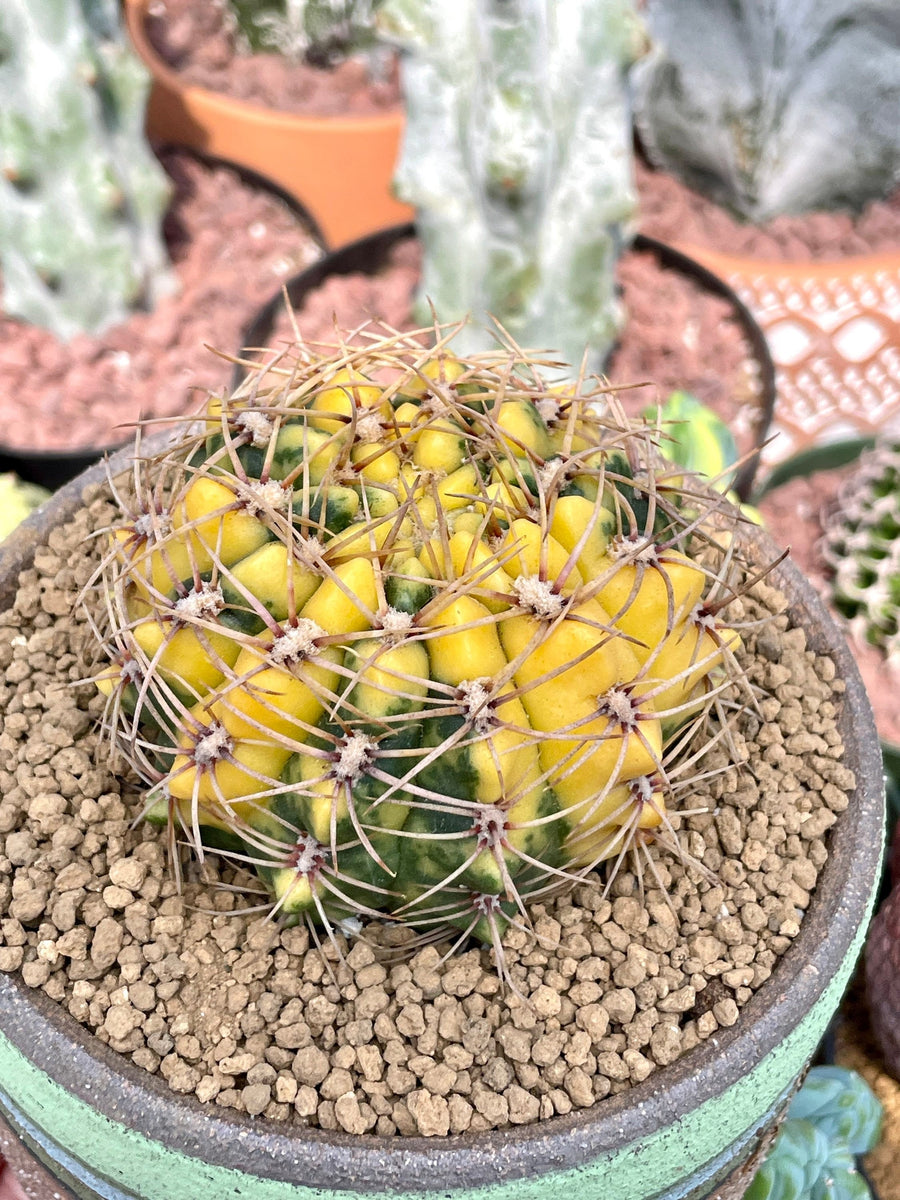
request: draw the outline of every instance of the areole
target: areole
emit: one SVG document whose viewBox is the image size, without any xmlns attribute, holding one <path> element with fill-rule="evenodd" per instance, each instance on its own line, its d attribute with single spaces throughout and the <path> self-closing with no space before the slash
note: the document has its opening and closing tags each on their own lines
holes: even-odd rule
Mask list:
<svg viewBox="0 0 900 1200">
<path fill-rule="evenodd" d="M 74 1196 L 153 1200 L 210 1200 L 229 1194 L 260 1200 L 350 1200 L 355 1196 L 458 1197 L 468 1200 L 556 1200 L 617 1194 L 633 1200 L 698 1200 L 702 1197 L 740 1195 L 726 1179 L 755 1153 L 816 1049 L 850 976 L 871 911 L 881 857 L 883 814 L 882 766 L 873 719 L 856 667 L 840 632 L 804 578 L 788 563 L 777 568 L 776 578 L 815 652 L 831 655 L 848 688 L 841 718 L 846 764 L 856 773 L 857 793 L 831 833 L 830 856 L 799 935 L 772 975 L 743 1009 L 739 1021 L 626 1092 L 572 1115 L 508 1130 L 438 1139 L 354 1137 L 242 1117 L 173 1094 L 161 1078 L 149 1076 L 83 1030 L 63 1009 L 13 976 L 0 976 L 0 1111 L 25 1145 Z M 69 484 L 0 547 L 0 602 L 10 604 L 19 577 L 50 530 L 78 510 L 84 485 L 103 479 L 102 465 Z M 114 468 L 125 468 L 128 452 L 114 459 Z"/>
</svg>

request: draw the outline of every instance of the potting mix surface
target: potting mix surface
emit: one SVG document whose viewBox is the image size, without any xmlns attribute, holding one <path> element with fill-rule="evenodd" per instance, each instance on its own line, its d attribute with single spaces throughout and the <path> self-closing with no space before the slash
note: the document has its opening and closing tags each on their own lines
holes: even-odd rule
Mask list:
<svg viewBox="0 0 900 1200">
<path fill-rule="evenodd" d="M 533 932 L 511 929 L 505 938 L 507 969 L 519 995 L 503 986 L 487 949 L 472 948 L 445 958 L 450 942 L 411 949 L 408 931 L 376 924 L 338 949 L 301 926 L 285 929 L 246 908 L 261 902 L 255 883 L 208 857 L 179 894 L 158 831 L 134 820 L 143 805 L 139 786 L 96 728 L 102 702 L 91 683 L 93 638 L 75 603 L 103 542 L 91 536 L 114 516 L 104 494 L 69 525 L 55 530 L 22 580 L 14 607 L 0 617 L 0 705 L 3 717 L 0 888 L 0 970 L 19 971 L 28 986 L 42 989 L 105 1042 L 147 1071 L 160 1073 L 175 1091 L 256 1115 L 356 1133 L 433 1135 L 507 1127 L 592 1105 L 633 1085 L 739 1019 L 739 1012 L 796 935 L 827 852 L 827 832 L 847 803 L 854 776 L 843 766 L 835 716 L 844 688 L 830 660 L 806 652 L 803 631 L 787 628 L 783 597 L 763 583 L 729 613 L 729 620 L 767 619 L 746 631 L 746 670 L 758 693 L 758 712 L 748 708 L 730 739 L 709 750 L 700 770 L 726 769 L 683 785 L 695 814 L 683 818 L 683 846 L 702 868 L 657 848 L 641 887 L 631 871 L 621 870 L 606 895 L 601 877 L 532 910 Z"/>
</svg>

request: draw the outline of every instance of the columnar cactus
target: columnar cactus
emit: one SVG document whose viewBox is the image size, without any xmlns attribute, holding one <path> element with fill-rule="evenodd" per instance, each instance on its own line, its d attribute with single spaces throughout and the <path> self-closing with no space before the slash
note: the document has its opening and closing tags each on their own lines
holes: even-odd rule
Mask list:
<svg viewBox="0 0 900 1200">
<path fill-rule="evenodd" d="M 417 230 L 423 245 L 422 309 L 432 302 L 445 320 L 475 316 L 461 343 L 464 349 L 484 349 L 491 344 L 490 318 L 496 318 L 521 345 L 546 349 L 578 365 L 588 347 L 592 370 L 601 366 L 621 325 L 622 314 L 615 292 L 614 267 L 631 234 L 635 209 L 626 72 L 640 45 L 639 26 L 630 0 L 572 0 L 561 6 L 542 0 L 458 0 L 387 0 L 379 15 L 379 28 L 405 48 L 402 72 L 407 111 L 405 140 L 395 182 L 399 196 L 417 208 Z"/>
<path fill-rule="evenodd" d="M 0 266 L 3 278 L 3 307 L 8 314 L 48 328 L 64 339 L 82 331 L 98 333 L 139 307 L 149 307 L 173 287 L 161 231 L 161 219 L 169 198 L 168 180 L 142 137 L 149 77 L 120 34 L 116 0 L 4 0 L 0 8 Z"/>
<path fill-rule="evenodd" d="M 105 564 L 106 618 L 96 623 L 112 665 L 101 674 L 111 728 L 150 788 L 147 811 L 197 848 L 217 847 L 256 867 L 283 914 L 310 914 L 327 926 L 349 915 L 386 913 L 419 927 L 451 925 L 497 944 L 506 922 L 523 920 L 528 900 L 573 883 L 604 860 L 627 861 L 652 839 L 673 843 L 671 769 L 735 674 L 739 634 L 721 619 L 732 554 L 693 494 L 684 509 L 658 473 L 648 433 L 595 412 L 599 389 L 548 388 L 536 363 L 512 349 L 456 358 L 439 327 L 434 350 L 412 336 L 389 335 L 319 357 L 301 347 L 254 371 L 232 397 L 211 401 L 202 429 L 157 459 L 138 461 Z"/>
<path fill-rule="evenodd" d="M 837 609 L 849 619 L 853 631 L 859 639 L 882 648 L 891 664 L 900 667 L 900 511 L 900 438 L 888 436 L 864 456 L 859 469 L 844 483 L 833 511 L 826 515 L 823 555 L 832 569 L 832 599 Z"/>
</svg>

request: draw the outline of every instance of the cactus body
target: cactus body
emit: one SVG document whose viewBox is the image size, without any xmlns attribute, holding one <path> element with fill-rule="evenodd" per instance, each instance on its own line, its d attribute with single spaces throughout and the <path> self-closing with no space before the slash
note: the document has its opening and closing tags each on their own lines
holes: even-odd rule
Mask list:
<svg viewBox="0 0 900 1200">
<path fill-rule="evenodd" d="M 495 318 L 524 346 L 546 350 L 577 366 L 588 351 L 591 369 L 600 368 L 622 324 L 622 311 L 615 294 L 614 266 L 632 231 L 636 197 L 632 179 L 631 132 L 625 75 L 639 45 L 638 22 L 629 0 L 571 0 L 564 7 L 537 0 L 482 3 L 478 0 L 388 0 L 379 14 L 379 26 L 407 51 L 401 64 L 408 119 L 395 182 L 399 197 L 414 205 L 424 251 L 421 308 L 432 302 L 445 319 L 477 318 L 464 333 L 463 349 L 483 350 L 493 342 L 491 318 Z"/>
<path fill-rule="evenodd" d="M 528 360 L 506 350 L 469 361 L 390 335 L 367 346 L 259 372 L 228 400 L 211 402 L 205 431 L 141 470 L 137 495 L 117 527 L 107 564 L 108 622 L 103 641 L 115 664 L 100 679 L 120 741 L 151 788 L 152 813 L 188 834 L 198 847 L 215 844 L 254 863 L 284 913 L 310 912 L 327 923 L 355 913 L 388 912 L 417 926 L 452 925 L 494 941 L 509 919 L 524 919 L 525 899 L 570 884 L 607 858 L 617 860 L 670 830 L 667 773 L 677 748 L 696 727 L 726 679 L 740 637 L 718 620 L 716 569 L 689 556 L 689 546 L 709 551 L 693 511 L 687 518 L 644 461 L 652 450 L 647 434 L 597 416 L 591 398 L 550 392 Z"/>
<path fill-rule="evenodd" d="M 164 172 L 144 141 L 143 124 L 149 77 L 120 34 L 115 0 L 5 0 L 0 7 L 0 259 L 5 312 L 47 328 L 66 339 L 81 331 L 97 333 L 140 307 L 149 307 L 173 288 L 160 224 L 170 192 Z"/>
<path fill-rule="evenodd" d="M 848 618 L 854 633 L 861 640 L 882 648 L 891 665 L 900 666 L 900 510 L 900 439 L 886 438 L 864 457 L 859 470 L 852 475 L 841 489 L 835 510 L 826 516 L 823 554 L 832 569 L 832 599 L 839 611 Z"/>
</svg>

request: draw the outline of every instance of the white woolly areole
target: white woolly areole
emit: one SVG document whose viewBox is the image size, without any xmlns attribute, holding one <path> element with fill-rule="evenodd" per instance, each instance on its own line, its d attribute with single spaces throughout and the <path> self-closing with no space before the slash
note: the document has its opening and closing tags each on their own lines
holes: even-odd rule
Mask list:
<svg viewBox="0 0 900 1200">
<path fill-rule="evenodd" d="M 373 410 L 368 410 L 358 413 L 356 424 L 356 441 L 365 444 L 376 444 L 382 439 L 383 431 L 381 419 L 377 411 Z"/>
<path fill-rule="evenodd" d="M 643 804 L 650 803 L 652 798 L 654 789 L 650 778 L 645 775 L 636 778 L 631 781 L 628 786 L 633 799 Z"/>
<path fill-rule="evenodd" d="M 213 619 L 220 613 L 225 606 L 225 601 L 221 586 L 203 582 L 199 588 L 196 587 L 175 602 L 173 608 L 178 617 L 182 619 Z"/>
<path fill-rule="evenodd" d="M 127 682 L 131 682 L 135 683 L 142 682 L 144 677 L 142 668 L 138 661 L 132 657 L 128 657 L 122 660 L 119 668 L 121 678 Z"/>
<path fill-rule="evenodd" d="M 264 448 L 268 446 L 274 429 L 274 423 L 266 414 L 253 408 L 240 411 L 233 419 L 235 427 L 249 436 L 250 443 L 257 448 Z"/>
<path fill-rule="evenodd" d="M 332 774 L 337 780 L 355 783 L 363 773 L 371 759 L 377 744 L 374 739 L 365 734 L 357 733 L 349 736 L 340 748 L 338 758 L 332 768 Z"/>
<path fill-rule="evenodd" d="M 625 729 L 632 729 L 636 727 L 635 709 L 629 693 L 625 688 L 612 687 L 605 693 L 598 696 L 598 711 L 600 715 L 608 716 Z"/>
<path fill-rule="evenodd" d="M 539 414 L 546 424 L 551 424 L 557 420 L 560 414 L 560 403 L 553 397 L 546 396 L 540 399 L 536 402 L 535 406 Z"/>
<path fill-rule="evenodd" d="M 320 567 L 325 548 L 321 540 L 315 536 L 307 537 L 302 536 L 297 538 L 294 544 L 295 555 L 300 564 L 312 570 L 316 570 Z"/>
<path fill-rule="evenodd" d="M 547 491 L 553 486 L 554 480 L 558 480 L 561 476 L 560 470 L 562 463 L 561 458 L 557 457 L 538 465 L 534 468 L 536 476 L 543 490 Z"/>
<path fill-rule="evenodd" d="M 460 683 L 458 688 L 460 701 L 468 719 L 478 732 L 485 732 L 496 724 L 495 715 L 489 704 L 491 696 L 491 680 L 485 676 L 471 681 L 465 680 Z"/>
<path fill-rule="evenodd" d="M 473 830 L 482 849 L 495 846 L 502 842 L 508 829 L 508 821 L 506 813 L 497 805 L 484 805 L 477 808 L 473 823 Z"/>
<path fill-rule="evenodd" d="M 563 598 L 553 590 L 553 586 L 549 581 L 541 579 L 537 576 L 526 576 L 522 575 L 514 581 L 513 588 L 521 606 L 529 610 L 539 617 L 551 619 L 560 613 L 563 607 Z"/>
<path fill-rule="evenodd" d="M 324 857 L 322 846 L 316 839 L 307 834 L 296 842 L 290 857 L 290 864 L 297 874 L 304 876 L 313 876 L 321 869 Z"/>
<path fill-rule="evenodd" d="M 608 548 L 610 555 L 617 559 L 626 559 L 631 562 L 658 563 L 658 554 L 656 544 L 639 533 L 632 535 L 618 535 L 610 539 Z"/>
<path fill-rule="evenodd" d="M 381 629 L 388 639 L 401 641 L 410 631 L 413 625 L 413 615 L 395 608 L 388 606 L 380 616 Z"/>
<path fill-rule="evenodd" d="M 286 511 L 290 504 L 293 490 L 285 488 L 278 480 L 269 480 L 264 483 L 259 481 L 249 481 L 242 485 L 240 497 L 244 507 L 249 514 L 255 516 L 262 516 L 270 512 Z"/>
<path fill-rule="evenodd" d="M 701 629 L 711 631 L 716 631 L 716 623 L 714 614 L 708 612 L 698 604 L 690 614 L 688 620 Z"/>
<path fill-rule="evenodd" d="M 231 738 L 224 726 L 216 722 L 209 726 L 206 732 L 196 740 L 193 753 L 193 758 L 196 765 L 205 766 L 216 762 L 231 753 L 233 743 Z"/>
<path fill-rule="evenodd" d="M 277 665 L 298 661 L 308 658 L 314 654 L 317 648 L 316 639 L 325 636 L 325 631 L 315 622 L 308 618 L 301 618 L 295 626 L 289 626 L 272 644 L 268 653 L 268 660 Z"/>
<path fill-rule="evenodd" d="M 161 541 L 168 537 L 173 531 L 173 525 L 171 516 L 168 512 L 154 513 L 149 512 L 141 514 L 133 523 L 132 530 L 142 539 L 148 541 Z"/>
</svg>

